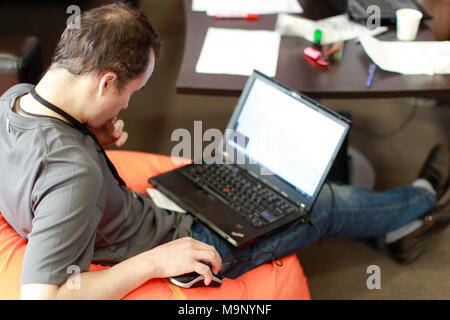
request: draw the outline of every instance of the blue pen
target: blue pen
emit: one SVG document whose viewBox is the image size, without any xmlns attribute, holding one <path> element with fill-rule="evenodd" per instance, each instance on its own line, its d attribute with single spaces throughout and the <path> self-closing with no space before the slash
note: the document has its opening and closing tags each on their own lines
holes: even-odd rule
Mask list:
<svg viewBox="0 0 450 320">
<path fill-rule="evenodd" d="M 369 67 L 368 70 L 369 75 L 366 82 L 366 87 L 368 88 L 372 85 L 373 79 L 374 74 L 376 69 L 376 65 L 372 63 Z"/>
</svg>

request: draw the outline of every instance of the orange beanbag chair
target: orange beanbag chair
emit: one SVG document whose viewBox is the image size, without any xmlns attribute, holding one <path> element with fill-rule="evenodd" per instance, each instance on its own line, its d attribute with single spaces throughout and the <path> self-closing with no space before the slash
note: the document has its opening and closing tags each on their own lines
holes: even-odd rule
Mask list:
<svg viewBox="0 0 450 320">
<path fill-rule="evenodd" d="M 217 288 L 199 287 L 201 288 L 186 289 L 175 286 L 165 279 L 151 279 L 125 296 L 124 299 L 198 299 L 227 300 L 248 299 L 253 300 L 276 299 L 311 299 L 306 278 L 295 254 L 282 259 L 283 263 L 281 267 L 271 263 L 260 266 L 236 279 L 224 279 L 221 287 Z M 146 188 L 152 187 L 147 181 L 149 177 L 162 173 L 178 166 L 173 163 L 170 157 L 146 153 L 125 151 L 107 151 L 108 155 L 116 167 L 120 175 L 131 189 L 141 193 L 146 193 Z M 12 229 L 0 213 L 0 299 L 20 299 L 20 279 L 23 259 L 27 242 Z M 94 272 L 108 267 L 92 264 L 89 271 Z"/>
</svg>

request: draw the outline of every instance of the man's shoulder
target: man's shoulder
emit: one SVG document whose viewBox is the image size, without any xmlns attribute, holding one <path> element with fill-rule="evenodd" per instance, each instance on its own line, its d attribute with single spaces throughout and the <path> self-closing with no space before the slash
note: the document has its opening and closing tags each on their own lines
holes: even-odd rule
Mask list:
<svg viewBox="0 0 450 320">
<path fill-rule="evenodd" d="M 51 195 L 52 201 L 58 201 L 54 199 L 62 199 L 62 201 L 69 199 L 80 197 L 82 198 L 81 202 L 86 201 L 90 201 L 97 198 L 99 193 L 103 187 L 103 183 L 105 178 L 102 168 L 95 156 L 89 153 L 83 148 L 76 145 L 68 145 L 63 148 L 57 149 L 46 155 L 43 159 L 42 164 L 44 165 L 42 170 L 34 185 L 33 193 L 36 199 L 42 200 L 45 197 Z"/>
<path fill-rule="evenodd" d="M 0 113 L 3 113 L 8 112 L 9 108 L 11 108 L 13 104 L 13 102 L 16 98 L 29 92 L 33 86 L 33 85 L 26 83 L 21 83 L 15 85 L 11 87 L 5 92 L 0 96 Z"/>
<path fill-rule="evenodd" d="M 89 172 L 92 174 L 97 174 L 101 173 L 101 156 L 96 150 L 77 143 L 69 137 L 57 143 L 57 146 L 53 146 L 48 149 L 45 158 L 47 165 L 51 165 L 55 168 L 59 168 L 63 172 L 68 168 L 78 168 L 70 170 L 81 170 L 84 172 Z"/>
<path fill-rule="evenodd" d="M 44 152 L 46 161 L 73 165 L 93 168 L 98 169 L 101 159 L 101 154 L 98 152 L 96 144 L 92 138 L 83 134 L 70 126 L 58 120 L 44 124 L 42 124 L 39 129 L 41 138 L 43 140 Z"/>
<path fill-rule="evenodd" d="M 34 85 L 27 83 L 20 83 L 11 87 L 0 96 L 0 101 L 8 100 L 12 98 L 12 97 L 16 97 L 23 94 L 28 93 L 34 86 Z"/>
</svg>

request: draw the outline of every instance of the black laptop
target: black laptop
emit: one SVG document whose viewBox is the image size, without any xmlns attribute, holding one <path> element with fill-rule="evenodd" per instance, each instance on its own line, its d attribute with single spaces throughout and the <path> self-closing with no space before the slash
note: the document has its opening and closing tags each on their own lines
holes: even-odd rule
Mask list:
<svg viewBox="0 0 450 320">
<path fill-rule="evenodd" d="M 322 187 L 335 158 L 350 128 L 350 121 L 307 97 L 254 70 L 248 80 L 215 154 L 207 158 L 197 159 L 191 164 L 148 179 L 150 183 L 171 199 L 210 227 L 235 247 L 241 248 L 278 229 L 306 216 L 311 209 Z"/>
</svg>

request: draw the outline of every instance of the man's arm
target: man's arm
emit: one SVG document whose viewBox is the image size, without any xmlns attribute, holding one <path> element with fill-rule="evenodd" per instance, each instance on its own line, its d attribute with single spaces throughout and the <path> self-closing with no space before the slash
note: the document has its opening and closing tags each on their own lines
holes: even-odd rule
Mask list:
<svg viewBox="0 0 450 320">
<path fill-rule="evenodd" d="M 21 299 L 119 299 L 148 280 L 154 278 L 163 278 L 175 276 L 194 271 L 205 276 L 205 284 L 209 285 L 212 280 L 212 274 L 210 268 L 199 261 L 209 262 L 212 266 L 212 272 L 216 273 L 220 271 L 222 262 L 218 252 L 211 246 L 191 238 L 183 238 L 166 243 L 128 259 L 110 268 L 95 272 L 84 272 L 80 274 L 79 285 L 74 288 L 69 283 L 70 279 L 62 285 L 42 284 L 25 284 L 21 286 Z"/>
</svg>

